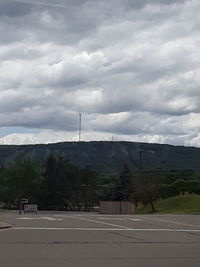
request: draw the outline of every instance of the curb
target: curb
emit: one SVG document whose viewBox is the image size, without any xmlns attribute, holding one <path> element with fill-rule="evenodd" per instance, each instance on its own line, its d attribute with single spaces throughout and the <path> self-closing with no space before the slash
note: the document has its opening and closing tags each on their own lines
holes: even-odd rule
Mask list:
<svg viewBox="0 0 200 267">
<path fill-rule="evenodd" d="M 14 227 L 12 225 L 8 224 L 1 223 L 0 226 L 0 230 L 3 229 L 8 229 Z"/>
</svg>

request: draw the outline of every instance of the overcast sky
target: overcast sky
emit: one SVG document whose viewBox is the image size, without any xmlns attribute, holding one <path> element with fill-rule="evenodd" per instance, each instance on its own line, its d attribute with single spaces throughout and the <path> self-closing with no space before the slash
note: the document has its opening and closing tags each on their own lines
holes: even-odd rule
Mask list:
<svg viewBox="0 0 200 267">
<path fill-rule="evenodd" d="M 177 145 L 200 146 L 200 0 L 61 0 L 0 0 L 0 135 L 0 143 L 12 144 L 42 143 L 78 140 L 78 130 L 79 112 L 82 112 L 82 140 L 122 140 L 173 144 Z"/>
</svg>

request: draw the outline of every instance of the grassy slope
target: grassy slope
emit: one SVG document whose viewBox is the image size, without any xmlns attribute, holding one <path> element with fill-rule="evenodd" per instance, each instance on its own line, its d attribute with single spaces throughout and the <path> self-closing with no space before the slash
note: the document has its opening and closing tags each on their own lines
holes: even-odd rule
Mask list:
<svg viewBox="0 0 200 267">
<path fill-rule="evenodd" d="M 171 197 L 169 198 L 156 201 L 155 204 L 156 213 L 162 213 L 160 214 L 169 213 L 173 214 L 196 213 L 200 213 L 200 195 L 181 195 L 179 196 Z M 151 212 L 151 208 L 148 206 L 146 207 L 144 207 L 137 211 L 136 213 L 140 214 L 145 213 L 149 213 Z"/>
</svg>

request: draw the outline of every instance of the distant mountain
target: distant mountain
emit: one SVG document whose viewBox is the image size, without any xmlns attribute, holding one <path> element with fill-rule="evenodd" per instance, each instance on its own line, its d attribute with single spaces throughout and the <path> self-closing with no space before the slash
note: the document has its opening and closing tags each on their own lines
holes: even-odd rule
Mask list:
<svg viewBox="0 0 200 267">
<path fill-rule="evenodd" d="M 87 166 L 93 170 L 104 173 L 115 173 L 121 170 L 123 163 L 127 162 L 129 167 L 134 171 L 138 170 L 141 166 L 142 169 L 155 169 L 159 168 L 166 169 L 191 169 L 200 170 L 200 148 L 177 146 L 162 144 L 155 144 L 132 142 L 97 141 L 90 142 L 67 142 L 43 145 L 0 145 L 0 162 L 1 166 L 10 164 L 15 161 L 29 157 L 43 162 L 51 153 L 59 156 L 63 156 L 71 161 L 70 162 L 81 168 Z"/>
</svg>

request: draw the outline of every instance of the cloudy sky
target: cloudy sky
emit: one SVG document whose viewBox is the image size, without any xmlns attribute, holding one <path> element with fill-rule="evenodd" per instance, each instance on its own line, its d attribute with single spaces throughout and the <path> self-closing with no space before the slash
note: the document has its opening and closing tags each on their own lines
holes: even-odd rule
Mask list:
<svg viewBox="0 0 200 267">
<path fill-rule="evenodd" d="M 61 0 L 0 0 L 0 144 L 11 144 L 46 143 L 61 141 L 78 141 L 78 132 L 79 112 L 82 112 L 82 140 L 121 140 L 162 143 L 191 146 L 200 146 L 200 8 L 200 0 Z"/>
</svg>

